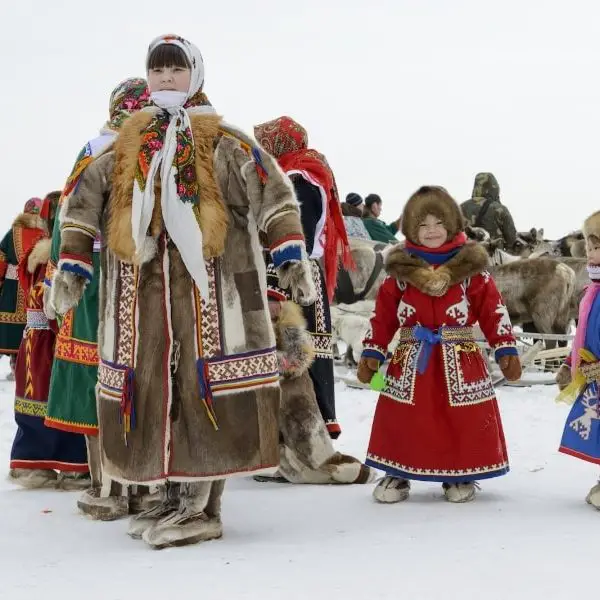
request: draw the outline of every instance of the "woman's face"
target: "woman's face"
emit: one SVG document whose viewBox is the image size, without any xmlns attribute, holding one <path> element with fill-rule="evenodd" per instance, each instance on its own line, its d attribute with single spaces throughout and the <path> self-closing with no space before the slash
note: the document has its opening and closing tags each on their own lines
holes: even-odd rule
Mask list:
<svg viewBox="0 0 600 600">
<path fill-rule="evenodd" d="M 191 69 L 177 66 L 171 67 L 161 67 L 151 68 L 148 73 L 148 87 L 151 93 L 159 91 L 169 91 L 188 92 L 191 79 Z"/>
<path fill-rule="evenodd" d="M 418 239 L 420 244 L 428 248 L 437 248 L 441 246 L 446 242 L 448 233 L 441 220 L 433 215 L 427 215 L 424 220 L 420 224 L 418 234 Z"/>
</svg>

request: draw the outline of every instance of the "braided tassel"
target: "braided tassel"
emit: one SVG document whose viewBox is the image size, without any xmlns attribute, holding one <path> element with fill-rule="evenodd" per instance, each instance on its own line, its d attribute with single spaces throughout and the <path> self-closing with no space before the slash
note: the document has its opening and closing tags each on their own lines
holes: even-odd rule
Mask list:
<svg viewBox="0 0 600 600">
<path fill-rule="evenodd" d="M 216 414 L 214 410 L 213 401 L 209 380 L 208 365 L 204 359 L 200 358 L 197 361 L 197 371 L 201 394 L 208 416 L 216 432 L 219 429 L 217 423 Z"/>
<path fill-rule="evenodd" d="M 123 426 L 125 445 L 128 446 L 128 433 L 136 427 L 136 417 L 134 399 L 134 371 L 131 367 L 126 370 L 124 385 L 120 406 L 120 422 Z"/>
</svg>

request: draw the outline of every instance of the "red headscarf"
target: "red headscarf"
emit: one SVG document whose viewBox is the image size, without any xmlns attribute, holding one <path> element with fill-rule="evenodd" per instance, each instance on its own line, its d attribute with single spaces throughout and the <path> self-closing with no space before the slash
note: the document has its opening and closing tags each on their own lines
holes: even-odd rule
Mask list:
<svg viewBox="0 0 600 600">
<path fill-rule="evenodd" d="M 323 187 L 327 196 L 325 231 L 324 262 L 325 280 L 328 298 L 332 299 L 336 288 L 337 274 L 340 258 L 344 267 L 349 268 L 354 267 L 341 210 L 337 187 L 333 173 L 324 156 L 315 150 L 308 149 L 308 138 L 306 130 L 291 118 L 284 116 L 255 127 L 255 135 L 257 140 L 264 149 L 276 158 L 284 173 L 299 172 L 306 175 L 307 180 L 316 182 Z"/>
</svg>

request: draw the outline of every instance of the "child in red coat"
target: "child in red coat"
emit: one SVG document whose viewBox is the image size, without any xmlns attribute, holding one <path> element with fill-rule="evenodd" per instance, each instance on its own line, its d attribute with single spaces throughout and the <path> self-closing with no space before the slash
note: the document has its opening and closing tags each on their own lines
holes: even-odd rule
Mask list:
<svg viewBox="0 0 600 600">
<path fill-rule="evenodd" d="M 466 241 L 462 215 L 456 202 L 443 188 L 428 186 L 419 189 L 406 204 L 401 221 L 406 243 L 389 254 L 386 263 L 388 276 L 379 290 L 375 310 L 358 369 L 358 379 L 368 383 L 385 359 L 388 345 L 397 333 L 398 343 L 385 376 L 385 383 L 377 404 L 366 463 L 387 473 L 374 490 L 375 500 L 387 503 L 406 500 L 412 479 L 442 482 L 446 499 L 452 502 L 465 502 L 474 498 L 476 480 L 504 475 L 509 469 L 505 441 L 494 389 L 486 363 L 473 334 L 477 322 L 494 351 L 501 370 L 509 381 L 520 379 L 521 368 L 508 312 L 487 269 L 488 257 L 483 247 Z"/>
</svg>

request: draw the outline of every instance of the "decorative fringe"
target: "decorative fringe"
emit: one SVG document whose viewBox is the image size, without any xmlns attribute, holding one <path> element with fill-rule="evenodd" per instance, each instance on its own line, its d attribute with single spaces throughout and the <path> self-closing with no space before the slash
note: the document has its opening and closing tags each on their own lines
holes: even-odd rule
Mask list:
<svg viewBox="0 0 600 600">
<path fill-rule="evenodd" d="M 120 422 L 123 426 L 125 445 L 128 446 L 128 435 L 132 430 L 136 428 L 136 418 L 134 398 L 134 369 L 130 368 L 127 368 L 120 406 Z"/>
<path fill-rule="evenodd" d="M 219 430 L 215 413 L 214 408 L 212 394 L 209 380 L 208 365 L 202 357 L 197 360 L 197 368 L 198 378 L 202 399 L 206 409 L 207 414 L 215 430 Z"/>
</svg>

